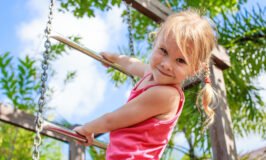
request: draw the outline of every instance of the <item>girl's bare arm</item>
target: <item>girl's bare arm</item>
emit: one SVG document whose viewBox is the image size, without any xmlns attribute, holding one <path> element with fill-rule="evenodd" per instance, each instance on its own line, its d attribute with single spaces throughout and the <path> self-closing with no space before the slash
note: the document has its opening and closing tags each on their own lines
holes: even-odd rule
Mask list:
<svg viewBox="0 0 266 160">
<path fill-rule="evenodd" d="M 148 65 L 135 58 L 124 55 L 113 54 L 105 52 L 102 52 L 101 55 L 102 57 L 111 62 L 116 63 L 123 67 L 126 71 L 135 76 L 142 77 L 143 77 L 145 73 L 148 68 Z"/>
<path fill-rule="evenodd" d="M 179 101 L 179 96 L 177 96 L 177 90 L 171 87 L 159 86 L 150 89 L 140 95 L 114 112 L 108 113 L 97 119 L 91 122 L 85 124 L 82 128 L 82 130 L 89 134 L 90 133 L 102 133 L 107 132 L 121 128 L 127 127 L 141 122 L 149 118 L 168 113 L 174 110 L 176 111 Z"/>
</svg>

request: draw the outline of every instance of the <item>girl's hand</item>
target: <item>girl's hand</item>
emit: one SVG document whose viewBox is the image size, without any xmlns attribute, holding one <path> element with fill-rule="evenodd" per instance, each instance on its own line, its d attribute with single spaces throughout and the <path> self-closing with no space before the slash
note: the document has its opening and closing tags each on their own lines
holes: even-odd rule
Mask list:
<svg viewBox="0 0 266 160">
<path fill-rule="evenodd" d="M 102 58 L 112 63 L 116 63 L 117 57 L 117 55 L 116 54 L 112 54 L 107 52 L 102 52 L 101 51 L 100 56 L 102 56 Z M 103 65 L 106 67 L 111 67 L 107 64 L 103 63 Z"/>
<path fill-rule="evenodd" d="M 87 132 L 83 126 L 77 126 L 79 127 L 75 127 L 73 130 L 79 134 L 85 137 L 87 141 L 87 143 L 82 143 L 77 141 L 78 144 L 81 144 L 87 146 L 91 146 L 93 143 L 94 138 L 94 134 L 92 133 Z"/>
</svg>

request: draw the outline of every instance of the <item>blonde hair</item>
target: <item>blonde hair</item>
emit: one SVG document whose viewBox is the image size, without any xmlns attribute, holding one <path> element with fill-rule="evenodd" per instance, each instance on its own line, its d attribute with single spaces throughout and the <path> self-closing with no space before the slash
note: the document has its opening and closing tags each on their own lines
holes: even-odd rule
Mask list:
<svg viewBox="0 0 266 160">
<path fill-rule="evenodd" d="M 203 125 L 208 126 L 213 122 L 214 116 L 214 111 L 209 107 L 214 97 L 214 91 L 209 81 L 207 83 L 205 79 L 209 79 L 210 74 L 209 69 L 209 65 L 211 56 L 211 52 L 216 45 L 215 29 L 213 27 L 213 22 L 209 19 L 203 16 L 196 10 L 191 9 L 170 15 L 161 26 L 158 31 L 155 38 L 155 44 L 159 37 L 163 39 L 161 40 L 166 40 L 170 35 L 174 37 L 177 45 L 188 63 L 191 67 L 193 75 L 202 71 L 204 72 L 205 85 L 199 93 L 197 99 L 197 105 L 199 101 L 200 101 L 207 116 L 207 119 Z"/>
</svg>

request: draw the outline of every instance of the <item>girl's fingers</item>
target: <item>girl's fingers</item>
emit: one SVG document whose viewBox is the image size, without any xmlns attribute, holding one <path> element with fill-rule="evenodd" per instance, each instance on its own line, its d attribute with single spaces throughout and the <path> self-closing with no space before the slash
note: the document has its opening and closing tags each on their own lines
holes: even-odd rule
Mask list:
<svg viewBox="0 0 266 160">
<path fill-rule="evenodd" d="M 105 53 L 103 52 L 102 51 L 99 55 L 104 59 L 108 61 L 109 61 Z M 108 68 L 109 67 L 111 66 L 105 63 L 102 63 L 102 65 Z"/>
<path fill-rule="evenodd" d="M 75 142 L 80 145 L 91 146 L 93 143 L 94 138 L 94 134 L 92 133 L 88 133 L 81 127 L 83 126 L 77 126 L 79 127 L 75 127 L 73 130 L 78 134 L 85 137 L 87 141 L 88 142 L 83 143 L 85 142 L 81 142 L 77 141 Z"/>
<path fill-rule="evenodd" d="M 92 146 L 94 138 L 94 134 L 92 132 L 91 134 L 86 136 L 87 142 L 90 146 L 91 144 Z"/>
</svg>

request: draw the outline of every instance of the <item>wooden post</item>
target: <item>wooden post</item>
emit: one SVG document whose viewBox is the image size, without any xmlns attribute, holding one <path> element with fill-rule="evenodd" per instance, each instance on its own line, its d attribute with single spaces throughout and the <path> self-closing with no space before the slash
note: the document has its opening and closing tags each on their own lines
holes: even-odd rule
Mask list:
<svg viewBox="0 0 266 160">
<path fill-rule="evenodd" d="M 211 72 L 212 84 L 215 89 L 217 93 L 218 99 L 218 103 L 214 113 L 216 113 L 215 118 L 214 124 L 211 126 L 209 130 L 211 139 L 211 143 L 213 154 L 213 155 L 212 159 L 217 160 L 237 160 L 237 153 L 234 136 L 233 133 L 232 124 L 229 106 L 228 106 L 226 98 L 226 91 L 223 74 L 222 69 L 216 66 L 217 65 L 212 65 L 211 68 Z M 226 56 L 228 55 L 223 55 Z"/>
<path fill-rule="evenodd" d="M 76 144 L 76 142 L 71 140 L 69 143 L 69 159 L 72 160 L 85 160 L 85 147 L 80 145 Z"/>
<path fill-rule="evenodd" d="M 229 108 L 226 101 L 226 92 L 222 70 L 226 69 L 226 68 L 230 67 L 230 62 L 229 57 L 221 46 L 219 46 L 214 51 L 212 55 L 212 60 L 216 64 L 211 66 L 211 71 L 213 76 L 212 81 L 214 82 L 214 86 L 218 93 L 219 97 L 219 103 L 216 110 L 215 123 L 210 129 L 211 140 L 213 153 L 213 160 L 237 160 L 237 153 L 234 138 L 230 113 Z M 153 20 L 158 23 L 164 20 L 168 15 L 172 13 L 172 11 L 166 7 L 161 4 L 158 0 L 126 0 L 127 3 L 131 4 L 137 10 Z M 186 88 L 191 85 L 189 85 L 184 87 Z"/>
</svg>

